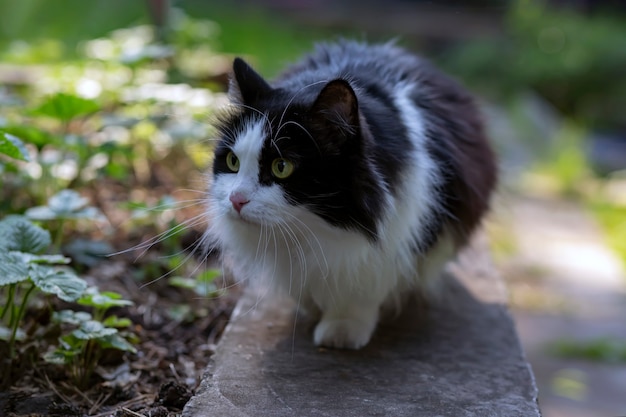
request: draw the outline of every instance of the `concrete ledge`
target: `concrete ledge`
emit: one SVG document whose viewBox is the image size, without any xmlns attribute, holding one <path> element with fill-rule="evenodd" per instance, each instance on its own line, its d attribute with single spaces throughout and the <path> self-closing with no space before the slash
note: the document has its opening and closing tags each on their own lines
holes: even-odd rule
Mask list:
<svg viewBox="0 0 626 417">
<path fill-rule="evenodd" d="M 512 320 L 505 305 L 506 296 L 502 283 L 492 267 L 483 245 L 479 244 L 465 251 L 446 276 L 447 289 L 444 299 L 421 314 L 422 320 L 416 320 L 419 312 L 409 310 L 397 320 L 381 325 L 369 346 L 357 352 L 314 348 L 311 339 L 311 324 L 301 319 L 294 321 L 294 303 L 287 299 L 272 297 L 250 289 L 241 299 L 196 394 L 184 409 L 183 417 L 230 416 L 480 416 L 540 416 L 537 400 L 537 390 L 531 370 L 522 353 Z"/>
</svg>

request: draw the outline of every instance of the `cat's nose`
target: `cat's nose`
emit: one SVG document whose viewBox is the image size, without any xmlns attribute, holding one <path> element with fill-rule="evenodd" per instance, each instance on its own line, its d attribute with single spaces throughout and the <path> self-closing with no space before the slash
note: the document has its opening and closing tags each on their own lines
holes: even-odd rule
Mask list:
<svg viewBox="0 0 626 417">
<path fill-rule="evenodd" d="M 245 204 L 249 203 L 249 199 L 243 194 L 239 192 L 235 192 L 230 195 L 229 199 L 231 202 L 234 209 L 239 213 Z"/>
</svg>

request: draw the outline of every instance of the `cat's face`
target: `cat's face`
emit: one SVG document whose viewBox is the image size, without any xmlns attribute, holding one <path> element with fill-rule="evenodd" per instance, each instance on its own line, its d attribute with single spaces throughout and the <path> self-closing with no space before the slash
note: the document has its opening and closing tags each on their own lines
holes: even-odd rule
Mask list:
<svg viewBox="0 0 626 417">
<path fill-rule="evenodd" d="M 360 156 L 361 138 L 356 99 L 353 91 L 345 81 L 337 80 L 296 93 L 271 89 L 259 76 L 246 66 L 238 72 L 235 63 L 236 88 L 235 99 L 240 110 L 222 124 L 220 140 L 215 150 L 211 199 L 217 216 L 224 216 L 231 221 L 266 226 L 297 221 L 303 210 L 316 215 L 331 224 L 350 228 L 350 222 L 359 217 L 359 208 L 363 202 L 355 184 L 366 179 L 367 174 Z"/>
</svg>

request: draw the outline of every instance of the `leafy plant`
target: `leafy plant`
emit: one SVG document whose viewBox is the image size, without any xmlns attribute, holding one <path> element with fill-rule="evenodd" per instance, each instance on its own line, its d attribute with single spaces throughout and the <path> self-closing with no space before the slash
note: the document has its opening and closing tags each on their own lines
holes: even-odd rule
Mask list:
<svg viewBox="0 0 626 417">
<path fill-rule="evenodd" d="M 216 278 L 221 275 L 221 271 L 217 269 L 210 269 L 200 272 L 196 278 L 177 276 L 171 277 L 169 280 L 169 284 L 176 287 L 189 289 L 197 295 L 201 297 L 207 297 L 215 295 L 218 291 L 218 290 L 214 282 Z"/>
<path fill-rule="evenodd" d="M 4 154 L 12 158 L 25 161 L 29 161 L 30 159 L 28 151 L 23 143 L 20 139 L 15 136 L 5 132 L 0 131 L 0 153 Z"/>
<path fill-rule="evenodd" d="M 610 363 L 622 363 L 626 362 L 626 343 L 622 341 L 605 338 L 599 338 L 587 341 L 577 341 L 564 339 L 554 343 L 550 348 L 553 354 L 561 357 L 583 359 L 594 361 Z"/>
<path fill-rule="evenodd" d="M 82 295 L 87 286 L 86 282 L 75 274 L 71 269 L 57 266 L 69 263 L 70 259 L 59 255 L 45 255 L 41 254 L 51 245 L 50 233 L 19 216 L 11 216 L 0 221 L 0 294 L 5 303 L 0 311 L 0 319 L 3 323 L 4 330 L 0 334 L 0 338 L 8 342 L 10 358 L 15 356 L 15 341 L 24 337 L 24 333 L 20 331 L 20 326 L 30 298 L 35 290 L 54 295 L 65 301 L 75 301 Z"/>
<path fill-rule="evenodd" d="M 79 193 L 73 190 L 65 190 L 61 191 L 50 198 L 47 205 L 34 207 L 27 209 L 25 215 L 30 219 L 40 221 L 58 221 L 54 242 L 54 247 L 59 250 L 63 236 L 63 229 L 64 223 L 68 220 L 76 220 L 83 219 L 101 221 L 106 219 L 100 211 L 96 208 L 88 205 L 88 199 L 81 197 Z"/>
<path fill-rule="evenodd" d="M 70 310 L 62 310 L 53 314 L 53 322 L 61 325 L 70 326 L 72 330 L 60 337 L 58 346 L 52 349 L 44 355 L 44 359 L 49 362 L 68 366 L 73 380 L 77 385 L 83 387 L 87 385 L 105 349 L 113 349 L 127 352 L 136 353 L 136 349 L 130 341 L 135 337 L 132 333 L 119 330 L 130 326 L 132 322 L 127 318 L 120 318 L 114 315 L 105 317 L 107 310 L 115 306 L 123 306 L 132 305 L 131 301 L 123 299 L 121 295 L 114 292 L 106 292 L 100 293 L 98 289 L 91 286 L 77 302 L 82 305 L 92 307 L 95 315 L 85 312 L 77 312 Z"/>
</svg>

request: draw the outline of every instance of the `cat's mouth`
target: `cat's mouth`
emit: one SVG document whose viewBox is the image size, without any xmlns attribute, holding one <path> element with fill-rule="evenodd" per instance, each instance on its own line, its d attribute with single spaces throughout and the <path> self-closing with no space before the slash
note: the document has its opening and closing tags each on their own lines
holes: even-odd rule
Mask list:
<svg viewBox="0 0 626 417">
<path fill-rule="evenodd" d="M 234 210 L 229 212 L 231 218 L 243 223 L 251 225 L 258 225 L 258 222 L 255 221 L 249 216 L 244 213 L 238 213 Z"/>
</svg>

